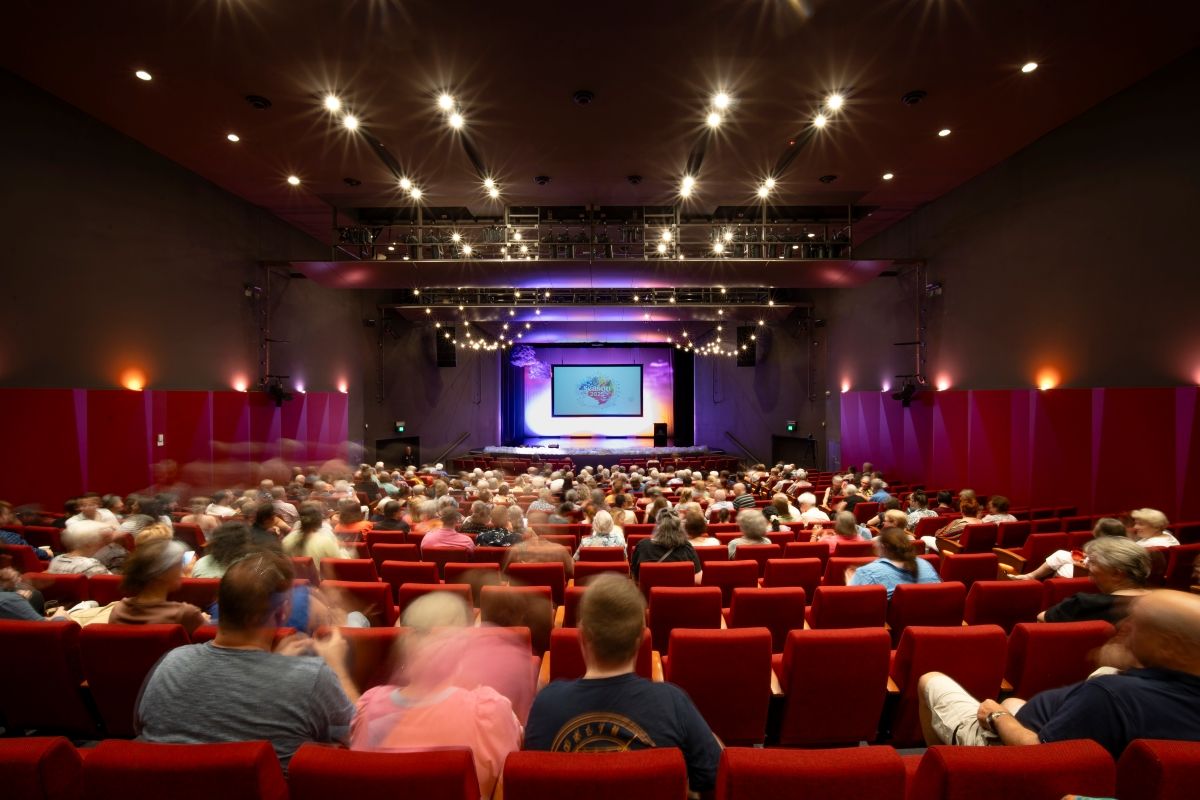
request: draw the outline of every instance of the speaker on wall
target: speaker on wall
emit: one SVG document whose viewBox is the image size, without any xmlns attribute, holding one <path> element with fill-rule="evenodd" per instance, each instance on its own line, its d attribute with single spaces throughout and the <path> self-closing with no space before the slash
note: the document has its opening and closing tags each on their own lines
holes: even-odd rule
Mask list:
<svg viewBox="0 0 1200 800">
<path fill-rule="evenodd" d="M 738 367 L 753 367 L 757 364 L 756 333 L 756 326 L 738 326 L 737 331 L 737 347 L 736 362 Z"/>
<path fill-rule="evenodd" d="M 654 423 L 653 430 L 653 445 L 656 447 L 664 447 L 668 446 L 668 427 L 666 423 Z"/>
<path fill-rule="evenodd" d="M 438 367 L 456 367 L 456 346 L 454 342 L 456 334 L 455 328 L 444 326 L 436 330 L 435 344 L 436 348 L 436 359 Z"/>
</svg>

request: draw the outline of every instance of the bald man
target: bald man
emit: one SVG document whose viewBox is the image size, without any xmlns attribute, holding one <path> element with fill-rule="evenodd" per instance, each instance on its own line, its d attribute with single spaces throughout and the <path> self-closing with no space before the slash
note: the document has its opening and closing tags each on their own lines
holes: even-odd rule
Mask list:
<svg viewBox="0 0 1200 800">
<path fill-rule="evenodd" d="M 1000 703 L 990 699 L 978 702 L 949 677 L 936 671 L 920 677 L 918 691 L 923 732 L 928 744 L 993 745 L 1025 745 L 1083 738 L 1096 740 L 1117 759 L 1130 741 L 1140 738 L 1200 741 L 1200 596 L 1160 589 L 1138 599 L 1116 635 L 1101 651 L 1100 664 L 1124 671 L 1092 677 L 1080 683 L 1039 693 L 1028 701 L 1012 697 Z"/>
</svg>

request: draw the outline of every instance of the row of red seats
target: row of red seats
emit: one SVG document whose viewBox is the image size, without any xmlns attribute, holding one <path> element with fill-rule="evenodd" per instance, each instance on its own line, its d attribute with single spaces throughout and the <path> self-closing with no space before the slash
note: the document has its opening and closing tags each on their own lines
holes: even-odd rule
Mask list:
<svg viewBox="0 0 1200 800">
<path fill-rule="evenodd" d="M 732 747 L 723 752 L 717 776 L 716 800 L 869 798 L 879 800 L 1007 800 L 1012 797 L 1057 798 L 1072 793 L 1136 800 L 1190 800 L 1200 776 L 1200 744 L 1140 739 L 1130 745 L 1117 763 L 1093 741 L 1073 741 L 1027 747 L 983 748 L 937 746 L 920 755 L 902 756 L 888 746 L 821 750 L 768 750 Z M 480 794 L 469 750 L 450 750 L 416 753 L 363 753 L 305 744 L 294 756 L 286 779 L 268 742 L 197 745 L 169 745 L 105 740 L 82 757 L 65 738 L 31 738 L 0 741 L 0 767 L 16 797 L 50 800 L 121 797 L 125 800 L 157 800 L 166 794 L 177 800 L 210 800 L 214 795 L 236 800 L 320 800 L 343 795 L 417 797 L 426 800 L 477 800 Z M 506 800 L 538 800 L 569 795 L 576 800 L 683 800 L 687 793 L 686 767 L 680 751 L 666 748 L 619 753 L 512 752 L 504 765 L 502 791 Z"/>
</svg>

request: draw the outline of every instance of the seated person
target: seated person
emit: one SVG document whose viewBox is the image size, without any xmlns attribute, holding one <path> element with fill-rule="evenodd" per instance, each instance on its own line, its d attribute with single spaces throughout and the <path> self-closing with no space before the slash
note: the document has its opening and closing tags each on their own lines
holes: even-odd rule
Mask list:
<svg viewBox="0 0 1200 800">
<path fill-rule="evenodd" d="M 1030 573 L 1022 574 L 1011 574 L 1007 577 L 1016 580 L 1041 580 L 1051 577 L 1074 578 L 1076 567 L 1085 568 L 1087 559 L 1082 552 L 1076 553 L 1066 550 L 1060 550 L 1053 553 L 1040 565 Z M 1094 539 L 1109 537 L 1125 538 L 1127 534 L 1125 527 L 1119 520 L 1112 518 L 1100 518 L 1093 529 Z"/>
<path fill-rule="evenodd" d="M 146 680 L 137 709 L 138 738 L 143 741 L 182 744 L 266 740 L 271 743 L 285 771 L 297 748 L 306 742 L 346 743 L 357 693 L 346 669 L 347 643 L 335 627 L 328 639 L 319 641 L 298 635 L 288 638 L 273 650 L 275 631 L 289 616 L 293 572 L 288 559 L 271 551 L 257 551 L 231 565 L 220 583 L 218 604 L 220 611 L 219 631 L 214 641 L 176 648 L 162 658 Z"/>
<path fill-rule="evenodd" d="M 949 491 L 944 490 L 937 493 L 937 503 L 934 509 L 938 514 L 948 513 L 952 513 L 956 510 L 953 505 L 953 494 Z"/>
<path fill-rule="evenodd" d="M 214 515 L 205 512 L 210 504 L 209 498 L 198 496 L 192 498 L 189 502 L 189 513 L 180 519 L 180 524 L 194 525 L 200 528 L 205 537 L 220 524 L 221 520 Z"/>
<path fill-rule="evenodd" d="M 868 528 L 857 524 L 854 513 L 847 511 L 837 512 L 832 531 L 821 527 L 814 528 L 809 540 L 827 544 L 831 553 L 834 553 L 839 542 L 855 543 L 870 540 L 872 536 Z"/>
<path fill-rule="evenodd" d="M 850 586 L 884 585 L 889 601 L 897 585 L 917 583 L 923 584 L 941 582 L 937 572 L 929 561 L 916 556 L 910 538 L 902 527 L 888 527 L 875 540 L 876 560 L 859 568 L 847 570 L 846 584 Z"/>
<path fill-rule="evenodd" d="M 789 519 L 783 521 L 810 522 L 816 523 L 823 522 L 828 522 L 830 518 L 826 512 L 816 507 L 817 500 L 814 494 L 806 491 L 800 494 L 797 499 L 799 510 L 798 515 L 791 515 Z"/>
<path fill-rule="evenodd" d="M 404 519 L 404 507 L 400 501 L 388 499 L 381 502 L 382 508 L 380 509 L 381 517 L 379 521 L 373 523 L 372 531 L 394 531 L 407 532 L 410 528 L 409 522 Z"/>
<path fill-rule="evenodd" d="M 696 585 L 701 582 L 703 566 L 697 554 L 688 541 L 688 537 L 677 512 L 673 509 L 668 508 L 659 512 L 654 532 L 650 538 L 640 541 L 630 557 L 630 569 L 634 581 L 638 580 L 640 565 L 647 563 L 689 562 L 693 564 Z M 762 528 L 765 533 L 766 519 L 755 512 L 762 521 Z"/>
<path fill-rule="evenodd" d="M 720 546 L 720 541 L 709 534 L 705 516 L 693 510 L 685 515 L 683 521 L 684 530 L 688 537 L 689 544 L 694 548 L 704 546 Z"/>
<path fill-rule="evenodd" d="M 579 551 L 586 547 L 625 547 L 625 540 L 620 530 L 615 527 L 613 517 L 608 511 L 599 510 L 592 519 L 592 532 L 588 535 L 581 538 L 579 547 L 574 558 L 579 559 Z"/>
<path fill-rule="evenodd" d="M 0 619 L 30 621 L 43 621 L 47 619 L 44 599 L 41 592 L 23 581 L 20 574 L 11 567 L 1 567 L 0 572 Z M 58 614 L 58 618 L 67 619 L 62 610 L 50 611 L 51 616 Z"/>
<path fill-rule="evenodd" d="M 219 578 L 223 576 L 227 568 L 249 548 L 249 533 L 248 526 L 241 522 L 224 522 L 206 539 L 206 553 L 193 564 L 190 576 L 197 578 Z"/>
<path fill-rule="evenodd" d="M 490 526 L 490 508 L 488 504 L 480 500 L 476 500 L 471 505 L 471 512 L 469 517 L 464 521 L 460 527 L 460 531 L 464 533 L 478 533 Z"/>
<path fill-rule="evenodd" d="M 282 547 L 284 554 L 290 557 L 310 557 L 315 567 L 319 572 L 321 560 L 327 558 L 339 559 L 348 557 L 343 551 L 338 540 L 326 524 L 323 505 L 317 502 L 305 502 L 300 505 L 297 528 L 283 538 Z"/>
<path fill-rule="evenodd" d="M 815 520 L 801 519 L 802 512 L 794 506 L 792 506 L 787 495 L 782 493 L 778 493 L 772 496 L 771 505 L 777 517 L 784 523 L 791 522 L 796 522 L 817 521 Z M 822 515 L 821 519 L 828 519 L 822 512 L 816 511 Z"/>
<path fill-rule="evenodd" d="M 946 539 L 957 541 L 964 527 L 971 524 L 977 524 L 982 521 L 979 516 L 980 508 L 973 494 L 969 498 L 960 499 L 959 509 L 962 516 L 954 520 L 944 527 L 936 532 L 935 536 L 926 536 L 920 537 L 926 546 L 928 552 L 934 553 L 938 552 L 937 539 Z"/>
<path fill-rule="evenodd" d="M 520 518 L 520 509 L 497 504 L 491 508 L 488 527 L 480 531 L 475 538 L 476 547 L 510 547 L 521 541 L 521 535 L 510 530 L 510 512 L 515 510 Z"/>
<path fill-rule="evenodd" d="M 447 505 L 439 514 L 440 526 L 432 529 L 425 533 L 421 541 L 420 546 L 422 551 L 429 547 L 441 547 L 462 549 L 469 553 L 474 551 L 476 543 L 472 538 L 456 530 L 456 526 L 462 521 L 462 517 L 456 506 Z"/>
<path fill-rule="evenodd" d="M 879 529 L 885 526 L 884 518 L 888 511 L 901 511 L 902 504 L 897 497 L 891 497 L 880 505 L 880 510 L 875 516 L 866 521 L 866 527 Z M 903 527 L 907 527 L 907 515 L 905 513 Z"/>
<path fill-rule="evenodd" d="M 63 546 L 68 552 L 53 557 L 46 572 L 60 574 L 83 574 L 88 576 L 102 574 L 110 574 L 109 570 L 93 556 L 108 543 L 112 534 L 112 528 L 108 523 L 97 521 L 87 520 L 73 523 L 66 528 L 61 535 Z"/>
<path fill-rule="evenodd" d="M 987 523 L 992 523 L 1013 522 L 1017 521 L 1016 517 L 1009 513 L 1010 501 L 1006 497 L 999 495 L 994 495 L 988 499 L 988 514 L 982 518 L 982 522 Z"/>
<path fill-rule="evenodd" d="M 482 797 L 491 797 L 508 754 L 521 748 L 521 726 L 511 700 L 487 683 L 473 680 L 468 688 L 459 679 L 462 662 L 487 658 L 495 669 L 515 674 L 528 667 L 528 648 L 522 644 L 513 651 L 512 644 L 494 636 L 483 637 L 470 627 L 474 614 L 462 599 L 447 593 L 432 593 L 419 598 L 406 608 L 401 624 L 409 631 L 396 642 L 402 653 L 403 673 L 396 685 L 380 685 L 368 690 L 359 699 L 351 728 L 350 749 L 372 751 L 407 751 L 457 747 L 471 748 Z"/>
<path fill-rule="evenodd" d="M 737 524 L 741 535 L 728 544 L 729 560 L 734 560 L 737 547 L 742 544 L 756 545 L 761 544 L 771 544 L 766 535 L 770 526 L 767 516 L 757 509 L 751 508 L 740 510 L 737 516 Z"/>
<path fill-rule="evenodd" d="M 371 522 L 364 516 L 363 509 L 357 499 L 349 498 L 338 502 L 337 523 L 333 528 L 333 533 L 342 543 L 353 543 L 363 541 L 363 534 L 373 529 Z"/>
<path fill-rule="evenodd" d="M 1174 547 L 1180 543 L 1167 528 L 1169 524 L 1167 517 L 1160 511 L 1154 509 L 1144 508 L 1131 511 L 1133 522 L 1131 536 L 1141 547 Z"/>
<path fill-rule="evenodd" d="M 128 595 L 115 603 L 108 618 L 111 624 L 181 624 L 190 635 L 195 629 L 209 620 L 202 610 L 189 603 L 170 601 L 166 598 L 182 585 L 184 545 L 167 538 L 158 538 L 139 544 L 124 563 L 122 590 Z"/>
<path fill-rule="evenodd" d="M 563 564 L 565 577 L 569 579 L 574 575 L 574 560 L 569 549 L 539 535 L 531 525 L 522 529 L 520 542 L 510 547 L 505 556 L 503 568 L 513 563 L 534 563 L 557 562 Z"/>
<path fill-rule="evenodd" d="M 1126 617 L 1134 600 L 1147 593 L 1147 584 L 1151 570 L 1150 554 L 1137 544 L 1121 537 L 1104 537 L 1088 542 L 1084 547 L 1089 574 L 1099 589 L 1099 593 L 1079 593 L 1040 613 L 1037 620 L 1044 622 L 1068 622 L 1100 619 L 1116 624 Z"/>
<path fill-rule="evenodd" d="M 920 519 L 927 517 L 934 517 L 938 516 L 937 511 L 928 508 L 928 499 L 926 494 L 922 491 L 914 491 L 909 497 L 910 509 L 906 516 L 906 529 L 910 532 L 914 531 Z"/>
<path fill-rule="evenodd" d="M 1012 697 L 1000 703 L 988 698 L 980 703 L 948 676 L 933 671 L 920 677 L 918 688 L 922 725 L 927 744 L 988 745 L 1032 745 L 1075 739 L 1093 739 L 1118 759 L 1130 741 L 1138 738 L 1200 741 L 1200 597 L 1161 589 L 1139 599 L 1114 639 L 1101 650 L 1101 663 L 1124 671 L 1092 677 L 1080 683 L 1043 692 L 1028 700 Z"/>
<path fill-rule="evenodd" d="M 580 639 L 587 671 L 581 680 L 552 682 L 537 695 L 526 726 L 524 749 L 558 752 L 619 751 L 659 747 L 679 747 L 687 765 L 689 789 L 695 793 L 713 789 L 721 750 L 720 744 L 687 695 L 673 684 L 652 682 L 637 675 L 634 671 L 645 628 L 645 605 L 640 591 L 632 581 L 611 573 L 597 576 L 584 594 L 579 609 Z M 587 735 L 595 726 L 603 727 L 605 736 Z"/>
</svg>

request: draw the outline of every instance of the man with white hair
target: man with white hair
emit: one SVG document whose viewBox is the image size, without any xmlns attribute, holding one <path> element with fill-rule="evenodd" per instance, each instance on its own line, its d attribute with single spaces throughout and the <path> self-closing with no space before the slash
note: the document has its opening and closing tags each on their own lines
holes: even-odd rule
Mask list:
<svg viewBox="0 0 1200 800">
<path fill-rule="evenodd" d="M 685 483 L 684 478 L 690 476 L 690 472 L 687 470 L 677 470 L 671 479 L 667 481 L 667 485 L 675 487 L 681 486 Z"/>
<path fill-rule="evenodd" d="M 734 504 L 727 499 L 727 494 L 724 489 L 718 488 L 713 492 L 713 502 L 710 503 L 705 513 L 706 517 L 710 519 L 718 514 L 722 510 L 728 510 L 732 517 L 734 510 Z"/>
<path fill-rule="evenodd" d="M 93 556 L 107 544 L 112 532 L 111 526 L 104 522 L 89 520 L 84 520 L 67 526 L 61 536 L 63 546 L 68 551 L 53 558 L 45 571 L 54 574 L 81 574 L 86 575 L 109 574 L 109 570 Z"/>
<path fill-rule="evenodd" d="M 814 494 L 810 492 L 803 492 L 797 499 L 800 513 L 799 517 L 802 522 L 826 522 L 830 521 L 828 514 L 816 507 L 817 500 Z"/>
</svg>

